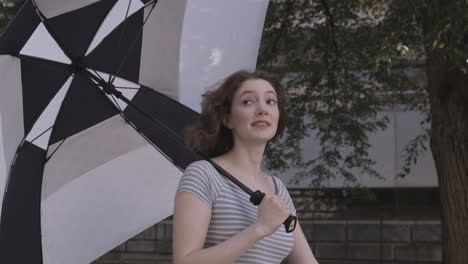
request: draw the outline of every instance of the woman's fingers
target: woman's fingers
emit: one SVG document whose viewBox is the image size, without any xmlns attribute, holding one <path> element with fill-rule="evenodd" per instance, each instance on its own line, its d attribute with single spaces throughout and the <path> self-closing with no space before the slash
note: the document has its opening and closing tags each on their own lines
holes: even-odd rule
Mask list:
<svg viewBox="0 0 468 264">
<path fill-rule="evenodd" d="M 279 196 L 275 195 L 266 195 L 262 201 L 258 209 L 257 223 L 262 226 L 268 236 L 269 235 L 277 230 L 283 223 L 291 213 L 290 209 L 286 204 Z"/>
</svg>

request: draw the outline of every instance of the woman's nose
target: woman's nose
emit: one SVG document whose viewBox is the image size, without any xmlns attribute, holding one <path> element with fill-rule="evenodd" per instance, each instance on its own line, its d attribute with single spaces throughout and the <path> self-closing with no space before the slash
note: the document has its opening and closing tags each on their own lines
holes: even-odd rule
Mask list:
<svg viewBox="0 0 468 264">
<path fill-rule="evenodd" d="M 267 106 L 265 102 L 259 102 L 257 106 L 257 114 L 260 115 L 264 115 L 268 114 L 267 107 Z"/>
</svg>

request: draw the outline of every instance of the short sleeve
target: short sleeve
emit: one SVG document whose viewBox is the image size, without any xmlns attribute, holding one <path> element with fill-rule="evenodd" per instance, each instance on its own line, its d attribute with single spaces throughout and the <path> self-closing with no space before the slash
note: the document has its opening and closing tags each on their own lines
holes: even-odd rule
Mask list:
<svg viewBox="0 0 468 264">
<path fill-rule="evenodd" d="M 293 201 L 289 193 L 289 192 L 284 184 L 281 180 L 281 179 L 275 176 L 274 176 L 276 181 L 278 184 L 278 194 L 288 206 L 292 212 L 293 215 L 297 214 L 296 213 L 296 209 L 294 205 Z"/>
<path fill-rule="evenodd" d="M 177 190 L 176 195 L 180 192 L 185 191 L 191 193 L 200 199 L 204 202 L 211 208 L 214 202 L 213 193 L 211 185 L 211 182 L 209 178 L 209 174 L 205 165 L 201 161 L 197 161 L 190 164 L 186 169 L 179 182 Z"/>
</svg>

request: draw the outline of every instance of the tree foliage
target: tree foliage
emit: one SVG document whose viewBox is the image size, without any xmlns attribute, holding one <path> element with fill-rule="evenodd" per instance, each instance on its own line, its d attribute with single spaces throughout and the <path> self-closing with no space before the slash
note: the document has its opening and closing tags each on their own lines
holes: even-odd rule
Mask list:
<svg viewBox="0 0 468 264">
<path fill-rule="evenodd" d="M 383 110 L 394 108 L 412 110 L 417 109 L 425 114 L 425 119 L 421 123 L 421 134 L 409 141 L 403 154 L 404 163 L 398 176 L 406 176 L 429 141 L 437 172 L 442 214 L 443 250 L 443 263 L 468 263 L 468 144 L 468 1 L 464 0 L 303 0 L 271 1 L 268 12 L 258 67 L 275 73 L 285 81 L 291 99 L 289 107 L 291 117 L 289 129 L 283 142 L 269 146 L 271 150 L 268 154 L 270 169 L 282 169 L 293 166 L 301 170 L 300 176 L 309 178 L 314 186 L 318 186 L 324 181 L 331 178 L 344 178 L 349 183 L 356 185 L 356 173 L 379 176 L 373 167 L 374 162 L 369 155 L 368 135 L 386 127 L 388 120 L 377 114 Z M 303 160 L 301 142 L 312 132 L 320 143 L 319 155 L 310 160 Z M 416 73 L 420 73 L 424 78 L 414 78 Z"/>
<path fill-rule="evenodd" d="M 403 155 L 405 163 L 399 176 L 404 176 L 409 173 L 419 154 L 425 150 L 430 131 L 426 127 L 431 118 L 427 86 L 423 78 L 429 53 L 444 57 L 449 67 L 456 67 L 466 73 L 468 56 L 467 47 L 467 1 L 392 0 L 350 0 L 346 1 L 334 0 L 289 0 L 271 2 L 268 10 L 258 64 L 258 68 L 275 73 L 285 81 L 290 97 L 289 111 L 290 115 L 289 127 L 283 142 L 271 145 L 268 155 L 270 169 L 281 170 L 291 166 L 302 169 L 299 178 L 308 177 L 313 186 L 318 186 L 325 180 L 342 176 L 351 185 L 357 184 L 355 174 L 379 175 L 374 168 L 374 161 L 369 155 L 368 135 L 385 128 L 389 120 L 378 112 L 395 108 L 411 110 L 418 109 L 427 115 L 422 125 L 421 134 L 409 142 Z M 313 131 L 320 144 L 319 154 L 311 160 L 305 160 L 302 155 L 301 142 Z"/>
<path fill-rule="evenodd" d="M 16 12 L 20 6 L 20 5 L 22 1 L 20 0 L 0 0 L 0 33 L 2 32 L 4 28 L 13 17 Z"/>
</svg>

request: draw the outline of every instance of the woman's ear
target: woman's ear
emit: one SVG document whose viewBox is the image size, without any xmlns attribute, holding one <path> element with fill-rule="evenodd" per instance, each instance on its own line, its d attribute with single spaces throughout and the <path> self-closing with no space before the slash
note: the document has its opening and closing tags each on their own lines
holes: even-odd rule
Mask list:
<svg viewBox="0 0 468 264">
<path fill-rule="evenodd" d="M 232 129 L 232 127 L 230 123 L 226 117 L 223 121 L 223 124 L 226 128 L 231 129 Z"/>
</svg>

